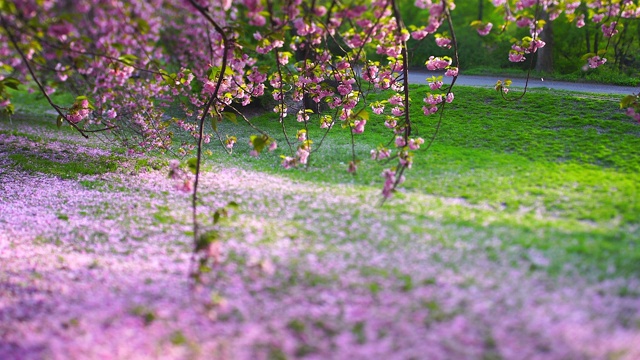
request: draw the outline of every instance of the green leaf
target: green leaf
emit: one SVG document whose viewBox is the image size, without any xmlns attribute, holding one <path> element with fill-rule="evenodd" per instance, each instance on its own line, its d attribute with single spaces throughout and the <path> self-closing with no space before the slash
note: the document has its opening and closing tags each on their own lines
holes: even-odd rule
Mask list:
<svg viewBox="0 0 640 360">
<path fill-rule="evenodd" d="M 118 60 L 128 65 L 131 65 L 135 63 L 135 62 L 138 58 L 137 56 L 130 54 L 126 54 L 119 57 Z"/>
<path fill-rule="evenodd" d="M 18 88 L 21 83 L 19 80 L 11 77 L 10 77 L 8 78 L 7 78 L 2 81 L 3 85 L 9 88 L 16 90 L 18 90 Z"/>
<path fill-rule="evenodd" d="M 361 109 L 361 110 L 357 112 L 354 116 L 355 119 L 360 119 L 369 120 L 369 112 L 365 109 Z"/>
<path fill-rule="evenodd" d="M 185 335 L 179 330 L 175 330 L 171 335 L 171 342 L 172 344 L 177 346 L 186 344 L 188 340 L 187 339 Z"/>
<path fill-rule="evenodd" d="M 637 96 L 633 95 L 626 95 L 620 102 L 620 107 L 621 109 L 629 107 L 637 100 Z"/>
<path fill-rule="evenodd" d="M 197 170 L 197 162 L 198 162 L 197 158 L 191 158 L 187 161 L 187 165 L 190 171 L 195 174 Z"/>
<path fill-rule="evenodd" d="M 586 60 L 594 56 L 596 56 L 596 54 L 594 53 L 588 53 L 584 54 L 581 58 L 581 60 Z"/>
<path fill-rule="evenodd" d="M 227 205 L 227 207 L 234 209 L 235 209 L 239 208 L 239 204 L 238 203 L 234 201 L 230 201 Z"/>
<path fill-rule="evenodd" d="M 150 28 L 150 26 L 147 21 L 141 18 L 139 18 L 135 21 L 137 22 L 138 29 L 141 34 L 145 34 L 149 32 Z"/>
<path fill-rule="evenodd" d="M 261 153 L 266 145 L 270 143 L 270 140 L 268 136 L 264 135 L 254 135 L 250 136 L 250 141 L 253 146 L 254 149 L 259 153 Z"/>
<path fill-rule="evenodd" d="M 218 124 L 217 125 L 218 121 L 217 118 L 213 117 L 211 119 L 211 123 L 213 130 L 217 132 Z"/>
<path fill-rule="evenodd" d="M 3 111 L 9 115 L 11 115 L 15 113 L 15 109 L 13 104 L 7 104 L 4 109 L 1 110 Z"/>
<path fill-rule="evenodd" d="M 235 124 L 237 124 L 237 116 L 235 113 L 226 111 L 222 113 L 223 119 L 229 120 Z"/>
<path fill-rule="evenodd" d="M 213 80 L 217 78 L 219 73 L 220 73 L 221 69 L 219 66 L 213 66 L 207 71 L 207 75 L 209 80 Z"/>
<path fill-rule="evenodd" d="M 62 128 L 61 127 L 63 123 L 63 117 L 62 115 L 58 115 L 57 119 L 56 124 L 58 128 Z"/>
<path fill-rule="evenodd" d="M 206 250 L 209 246 L 211 244 L 219 239 L 219 234 L 216 230 L 212 230 L 204 233 L 200 235 L 196 244 L 196 251 L 199 251 Z"/>
</svg>

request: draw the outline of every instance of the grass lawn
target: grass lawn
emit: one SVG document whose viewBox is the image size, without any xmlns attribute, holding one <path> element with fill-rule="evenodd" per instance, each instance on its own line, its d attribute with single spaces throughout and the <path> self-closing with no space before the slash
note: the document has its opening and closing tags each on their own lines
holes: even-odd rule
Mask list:
<svg viewBox="0 0 640 360">
<path fill-rule="evenodd" d="M 390 201 L 386 206 L 395 210 L 433 214 L 430 218 L 452 224 L 463 224 L 484 232 L 509 234 L 510 243 L 574 257 L 582 264 L 615 269 L 616 273 L 634 275 L 640 273 L 640 150 L 640 127 L 618 108 L 618 97 L 537 89 L 531 91 L 520 101 L 506 102 L 493 90 L 460 86 L 455 89 L 456 99 L 447 110 L 435 142 L 429 152 L 418 150 L 413 167 L 407 174 L 407 179 L 397 197 L 409 200 L 420 194 L 448 200 L 432 209 L 416 201 L 407 209 Z M 348 130 L 335 127 L 324 140 L 318 152 L 313 153 L 308 168 L 288 172 L 277 165 L 279 154 L 288 154 L 280 123 L 269 114 L 253 119 L 254 124 L 274 135 L 283 153 L 263 154 L 258 160 L 248 156 L 247 139 L 254 132 L 249 128 L 221 127 L 239 138 L 239 147 L 230 158 L 219 149 L 212 148 L 214 161 L 282 175 L 296 179 L 326 184 L 353 184 L 366 187 L 382 187 L 381 170 L 394 164 L 382 164 L 369 160 L 369 151 L 379 144 L 389 144 L 390 134 L 383 125 L 383 119 L 372 114 L 364 134 L 356 136 L 356 154 L 361 161 L 356 177 L 346 172 L 347 163 L 351 160 L 351 145 Z M 417 106 L 412 115 L 419 135 L 428 141 L 436 128 L 437 117 L 425 117 Z M 318 144 L 325 131 L 310 125 L 310 138 Z M 291 139 L 302 125 L 291 120 L 287 124 Z M 420 100 L 427 87 L 414 86 L 414 101 Z M 383 100 L 385 96 L 377 95 L 370 100 Z M 561 257 L 560 264 L 568 260 Z"/>
<path fill-rule="evenodd" d="M 279 123 L 270 113 L 250 119 L 276 139 L 280 148 L 255 158 L 248 155 L 250 126 L 221 123 L 220 133 L 239 137 L 234 153 L 228 156 L 214 140 L 208 146 L 201 187 L 201 218 L 203 229 L 217 235 L 218 261 L 204 277 L 203 286 L 191 289 L 187 274 L 192 246 L 189 196 L 174 189 L 165 155 L 132 156 L 97 135 L 86 141 L 67 127 L 56 129 L 55 118 L 34 95 L 16 93 L 17 115 L 0 121 L 0 358 L 84 358 L 253 359 L 338 358 L 374 359 L 637 359 L 640 355 L 640 126 L 622 114 L 616 97 L 535 89 L 519 101 L 505 102 L 492 89 L 455 87 L 456 100 L 448 106 L 435 142 L 429 151 L 418 150 L 406 181 L 392 198 L 380 206 L 384 164 L 369 160 L 369 150 L 392 139 L 381 118 L 372 115 L 354 147 L 349 132 L 337 124 L 327 136 L 314 124 L 308 127 L 315 147 L 308 167 L 286 170 L 280 166 L 280 155 L 291 155 Z M 437 125 L 438 117 L 424 117 L 417 106 L 413 115 L 415 132 L 428 141 Z M 225 223 L 211 224 L 214 211 L 232 201 L 238 204 Z M 284 122 L 291 140 L 302 125 L 289 116 Z M 359 161 L 357 175 L 346 173 L 353 148 Z M 420 103 L 426 87 L 412 87 L 413 102 Z M 384 94 L 373 94 L 369 101 L 384 99 Z"/>
</svg>

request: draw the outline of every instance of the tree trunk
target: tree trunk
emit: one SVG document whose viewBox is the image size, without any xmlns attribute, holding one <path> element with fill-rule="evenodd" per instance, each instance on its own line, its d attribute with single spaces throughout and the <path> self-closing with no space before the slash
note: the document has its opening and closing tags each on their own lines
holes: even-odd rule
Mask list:
<svg viewBox="0 0 640 360">
<path fill-rule="evenodd" d="M 553 31 L 551 23 L 548 19 L 548 15 L 545 11 L 542 16 L 542 17 L 546 22 L 543 30 L 540 34 L 540 39 L 546 43 L 545 47 L 537 49 L 537 59 L 536 63 L 535 70 L 539 72 L 544 72 L 548 73 L 553 71 L 553 45 L 554 47 Z"/>
<path fill-rule="evenodd" d="M 585 31 L 586 49 L 586 53 L 590 53 L 591 52 L 591 48 L 590 35 L 589 26 L 585 26 Z"/>
</svg>

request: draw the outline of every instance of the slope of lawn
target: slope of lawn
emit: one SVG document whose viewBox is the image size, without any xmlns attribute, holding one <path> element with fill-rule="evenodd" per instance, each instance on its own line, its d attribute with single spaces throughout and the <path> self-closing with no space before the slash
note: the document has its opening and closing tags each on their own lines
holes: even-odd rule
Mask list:
<svg viewBox="0 0 640 360">
<path fill-rule="evenodd" d="M 152 359 L 626 359 L 640 359 L 640 243 L 638 191 L 640 164 L 640 127 L 621 114 L 615 98 L 535 89 L 519 102 L 505 102 L 489 89 L 459 87 L 442 123 L 436 142 L 429 151 L 418 151 L 405 183 L 392 199 L 379 206 L 383 164 L 368 160 L 370 150 L 391 140 L 380 119 L 372 116 L 354 148 L 360 161 L 356 177 L 346 172 L 352 148 L 348 131 L 337 126 L 324 140 L 307 168 L 286 171 L 279 166 L 280 155 L 290 154 L 279 124 L 270 113 L 251 119 L 278 139 L 279 149 L 255 158 L 248 155 L 248 137 L 254 133 L 248 126 L 220 123 L 221 135 L 237 135 L 239 144 L 230 156 L 218 144 L 210 143 L 201 185 L 201 229 L 217 236 L 211 251 L 212 267 L 195 288 L 188 279 L 193 236 L 189 194 L 181 193 L 168 176 L 168 157 L 162 155 L 132 156 L 98 136 L 85 140 L 66 127 L 56 129 L 55 119 L 33 95 L 17 94 L 18 115 L 0 119 L 0 359 Z M 416 108 L 416 131 L 427 140 L 434 132 L 438 118 L 422 116 Z M 214 212 L 232 202 L 238 203 L 221 222 L 213 224 Z M 291 139 L 302 125 L 291 118 L 285 123 Z M 314 145 L 320 144 L 318 126 L 309 126 Z M 419 103 L 425 88 L 415 87 L 413 101 Z"/>
<path fill-rule="evenodd" d="M 411 209 L 399 209 L 391 202 L 386 205 L 399 211 L 436 211 L 438 220 L 476 227 L 480 231 L 512 232 L 511 242 L 526 246 L 577 255 L 588 263 L 616 269 L 626 274 L 640 273 L 640 192 L 640 126 L 624 115 L 618 106 L 618 97 L 538 89 L 531 90 L 519 101 L 505 101 L 493 89 L 456 87 L 456 102 L 447 109 L 435 142 L 429 151 L 417 151 L 413 168 L 408 172 L 399 197 L 410 198 L 418 193 L 455 200 L 462 205 L 428 210 L 421 204 L 414 204 Z M 229 129 L 230 134 L 239 135 L 239 147 L 230 159 L 217 150 L 213 156 L 216 160 L 259 170 L 274 172 L 298 179 L 322 183 L 345 183 L 382 188 L 381 170 L 394 164 L 379 164 L 369 160 L 369 151 L 379 144 L 388 145 L 391 138 L 381 119 L 373 114 L 364 134 L 356 135 L 355 150 L 360 161 L 357 175 L 353 176 L 345 171 L 351 156 L 351 144 L 348 129 L 335 128 L 325 139 L 320 150 L 312 155 L 309 167 L 301 171 L 284 171 L 277 166 L 279 153 L 261 155 L 261 160 L 248 157 L 245 144 L 252 130 Z M 424 117 L 418 105 L 412 113 L 417 134 L 429 141 L 437 125 L 438 117 Z M 285 154 L 289 155 L 280 125 L 270 114 L 252 120 L 257 126 L 271 130 Z M 291 119 L 286 125 L 295 150 L 295 132 L 304 126 Z M 419 102 L 428 88 L 416 86 L 412 96 L 413 102 Z M 311 137 L 317 143 L 324 132 L 316 126 L 309 126 Z M 371 96 L 370 101 L 386 99 L 383 95 Z"/>
</svg>

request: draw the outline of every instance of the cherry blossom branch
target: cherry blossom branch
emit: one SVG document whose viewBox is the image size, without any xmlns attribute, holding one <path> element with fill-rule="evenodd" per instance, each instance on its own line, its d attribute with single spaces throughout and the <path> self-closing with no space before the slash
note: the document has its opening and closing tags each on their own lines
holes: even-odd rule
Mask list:
<svg viewBox="0 0 640 360">
<path fill-rule="evenodd" d="M 32 78 L 37 85 L 43 95 L 51 106 L 60 116 L 83 136 L 83 137 L 88 138 L 88 136 L 84 130 L 80 129 L 77 125 L 70 121 L 64 113 L 60 109 L 52 100 L 49 96 L 33 70 L 29 62 L 24 53 L 17 43 L 16 39 L 12 33 L 9 29 L 4 17 L 0 15 L 0 22 L 3 28 L 7 34 L 13 46 L 19 54 L 28 70 Z"/>
<path fill-rule="evenodd" d="M 222 82 L 227 68 L 228 56 L 228 51 L 232 48 L 232 44 L 228 38 L 226 33 L 208 13 L 207 10 L 198 4 L 193 0 L 188 0 L 214 28 L 221 36 L 223 41 L 223 54 L 220 72 L 214 90 L 210 96 L 203 109 L 198 125 L 197 152 L 196 161 L 195 176 L 192 195 L 192 214 L 194 238 L 194 251 L 192 259 L 194 261 L 199 239 L 199 224 L 197 216 L 198 189 L 202 157 L 202 153 L 204 130 L 204 122 L 209 113 L 210 108 L 217 99 Z M 192 269 L 192 276 L 197 276 L 198 272 Z M 195 261 L 191 263 L 195 266 Z"/>
<path fill-rule="evenodd" d="M 459 49 L 456 35 L 451 17 L 451 13 L 446 6 L 446 1 L 442 4 L 445 6 L 448 27 L 451 34 L 452 42 L 452 47 L 454 51 L 454 58 L 457 67 L 459 64 Z M 431 147 L 436 139 L 440 129 L 443 121 L 444 111 L 446 105 L 446 101 L 443 101 L 441 107 L 439 111 L 439 118 L 436 127 L 432 136 L 430 140 L 426 146 L 425 145 L 424 151 L 428 151 Z M 457 73 L 452 79 L 452 81 L 447 91 L 447 97 L 452 93 L 452 89 L 456 82 L 458 77 Z"/>
</svg>

